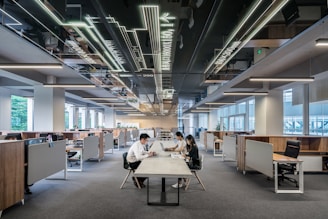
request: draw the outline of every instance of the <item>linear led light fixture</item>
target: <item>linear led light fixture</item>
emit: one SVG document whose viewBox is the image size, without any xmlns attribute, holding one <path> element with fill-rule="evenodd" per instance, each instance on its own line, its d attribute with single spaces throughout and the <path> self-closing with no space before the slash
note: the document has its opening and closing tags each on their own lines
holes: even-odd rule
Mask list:
<svg viewBox="0 0 328 219">
<path fill-rule="evenodd" d="M 253 4 L 251 8 L 242 20 L 238 25 L 233 31 L 232 33 L 227 40 L 225 45 L 221 52 L 216 55 L 216 56 L 207 67 L 205 71 L 206 73 L 209 69 L 217 60 L 226 49 L 231 42 L 232 41 L 243 26 L 248 20 L 251 16 L 256 10 L 259 6 L 262 1 L 263 0 L 259 0 L 254 4 Z"/>
<path fill-rule="evenodd" d="M 127 114 L 127 116 L 145 116 L 145 114 Z"/>
<path fill-rule="evenodd" d="M 62 64 L 58 63 L 52 63 L 54 64 L 46 63 L 10 63 L 3 64 L 5 63 L 1 64 L 0 63 L 0 68 L 3 69 L 59 69 L 63 68 Z"/>
<path fill-rule="evenodd" d="M 249 81 L 258 82 L 313 82 L 315 78 L 313 77 L 275 77 L 271 78 L 261 77 L 253 77 L 249 78 Z"/>
<path fill-rule="evenodd" d="M 207 110 L 191 110 L 192 113 L 208 113 L 211 111 Z"/>
<path fill-rule="evenodd" d="M 5 25 L 9 26 L 22 25 L 22 23 L 20 22 L 15 18 L 2 9 L 0 7 L 0 11 L 12 20 L 14 21 L 14 22 L 12 23 L 5 23 Z M 14 23 L 15 22 L 17 22 L 15 23 Z"/>
<path fill-rule="evenodd" d="M 224 92 L 223 95 L 232 95 L 237 96 L 241 95 L 239 96 L 245 96 L 243 95 L 248 96 L 248 95 L 255 96 L 268 95 L 268 92 Z"/>
<path fill-rule="evenodd" d="M 118 99 L 119 98 L 107 97 L 96 97 L 90 98 L 92 97 L 88 98 L 86 97 L 82 99 L 93 100 L 104 100 L 113 101 L 117 101 Z"/>
<path fill-rule="evenodd" d="M 236 104 L 233 102 L 208 102 L 204 104 L 208 105 L 227 105 Z"/>
<path fill-rule="evenodd" d="M 215 108 L 205 107 L 196 107 L 196 110 L 211 110 L 220 109 L 216 107 Z"/>
<path fill-rule="evenodd" d="M 96 87 L 95 85 L 85 84 L 46 84 L 44 85 L 43 86 L 43 87 L 47 87 L 62 88 L 92 88 Z"/>
<path fill-rule="evenodd" d="M 321 38 L 316 40 L 316 44 L 314 45 L 319 46 L 328 46 L 328 39 L 324 38 Z"/>
<path fill-rule="evenodd" d="M 127 104 L 125 103 L 120 103 L 116 102 L 118 103 L 112 102 L 102 102 L 98 104 L 112 105 L 116 105 L 119 106 L 117 105 L 123 106 Z"/>
</svg>

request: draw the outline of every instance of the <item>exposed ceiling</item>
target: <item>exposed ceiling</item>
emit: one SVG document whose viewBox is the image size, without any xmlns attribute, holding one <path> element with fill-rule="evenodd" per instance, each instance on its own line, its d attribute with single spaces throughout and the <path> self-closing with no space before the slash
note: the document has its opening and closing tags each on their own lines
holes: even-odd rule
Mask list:
<svg viewBox="0 0 328 219">
<path fill-rule="evenodd" d="M 115 106 L 110 100 L 86 100 L 82 98 L 118 97 L 117 102 L 125 103 L 148 115 L 176 115 L 178 104 L 185 105 L 184 110 L 203 105 L 208 101 L 237 101 L 239 97 L 223 97 L 223 91 L 247 90 L 258 91 L 286 86 L 286 83 L 265 84 L 261 83 L 249 83 L 248 78 L 252 76 L 295 76 L 294 66 L 304 64 L 303 69 L 308 66 L 308 60 L 319 60 L 326 51 L 314 47 L 314 41 L 322 33 L 322 25 L 315 24 L 321 31 L 307 28 L 327 15 L 327 0 L 321 0 L 198 0 L 127 0 L 119 1 L 97 0 L 1 0 L 0 7 L 1 28 L 0 63 L 63 63 L 63 69 L 37 69 L 32 70 L 0 69 L 0 85 L 28 92 L 34 91 L 32 86 L 50 84 L 95 84 L 96 88 L 65 88 L 69 101 L 79 100 L 87 102 L 89 106 Z M 215 92 L 208 94 L 209 85 L 217 87 Z M 305 76 L 309 71 L 298 71 L 298 76 Z"/>
</svg>

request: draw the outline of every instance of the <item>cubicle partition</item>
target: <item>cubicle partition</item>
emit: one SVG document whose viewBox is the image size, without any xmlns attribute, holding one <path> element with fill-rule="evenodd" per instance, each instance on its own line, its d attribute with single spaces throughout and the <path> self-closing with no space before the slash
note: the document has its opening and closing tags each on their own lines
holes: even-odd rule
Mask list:
<svg viewBox="0 0 328 219">
<path fill-rule="evenodd" d="M 245 164 L 246 166 L 255 170 L 269 177 L 273 177 L 273 145 L 270 143 L 263 142 L 251 140 L 246 140 L 246 147 Z"/>
<path fill-rule="evenodd" d="M 112 154 L 113 152 L 114 146 L 114 142 L 113 133 L 108 133 L 104 135 L 104 151 L 107 152 L 108 152 L 110 149 Z"/>
<path fill-rule="evenodd" d="M 55 141 L 51 143 L 46 142 L 38 144 L 32 144 L 28 146 L 28 161 L 27 165 L 28 169 L 27 174 L 27 184 L 30 185 L 40 180 L 48 177 L 60 171 L 64 170 L 64 179 L 66 179 L 66 143 L 63 139 L 62 141 Z"/>
<path fill-rule="evenodd" d="M 223 160 L 237 161 L 236 160 L 236 155 L 237 147 L 236 140 L 236 136 L 223 136 L 223 140 L 222 151 L 223 157 L 222 155 Z"/>
<path fill-rule="evenodd" d="M 98 161 L 100 161 L 99 152 L 99 137 L 97 136 L 88 136 L 83 139 L 83 153 L 82 157 L 83 161 L 90 159 L 98 159 Z"/>
</svg>

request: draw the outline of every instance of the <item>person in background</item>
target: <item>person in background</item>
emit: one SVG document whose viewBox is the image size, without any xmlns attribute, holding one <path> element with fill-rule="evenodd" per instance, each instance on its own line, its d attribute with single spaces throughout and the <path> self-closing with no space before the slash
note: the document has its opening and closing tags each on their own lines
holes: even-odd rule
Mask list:
<svg viewBox="0 0 328 219">
<path fill-rule="evenodd" d="M 150 152 L 146 151 L 146 144 L 148 143 L 149 135 L 145 133 L 144 133 L 140 135 L 140 140 L 133 143 L 128 152 L 127 156 L 127 160 L 130 166 L 133 170 L 137 169 L 143 159 L 150 157 L 155 155 L 155 152 Z M 145 187 L 144 183 L 143 183 L 146 178 L 142 177 L 133 177 L 134 183 L 136 187 L 138 187 L 136 181 L 137 179 L 141 187 Z"/>
<path fill-rule="evenodd" d="M 186 146 L 186 142 L 183 137 L 183 135 L 180 131 L 176 132 L 176 138 L 178 141 L 176 145 L 172 147 L 165 148 L 165 151 L 169 151 L 178 152 L 182 154 L 183 156 L 187 151 Z"/>
<path fill-rule="evenodd" d="M 7 135 L 5 138 L 5 140 L 17 140 L 15 136 L 13 136 Z"/>
<path fill-rule="evenodd" d="M 185 157 L 186 161 L 188 161 L 188 165 L 190 169 L 199 169 L 200 165 L 199 158 L 199 152 L 198 147 L 193 136 L 192 135 L 188 135 L 186 138 L 187 144 L 187 150 L 188 152 Z"/>
<path fill-rule="evenodd" d="M 199 157 L 198 148 L 195 140 L 193 136 L 192 135 L 188 135 L 186 138 L 186 144 L 187 153 L 186 153 L 183 155 L 182 155 L 185 159 L 190 169 L 199 169 L 200 165 L 199 161 Z M 183 182 L 182 183 L 182 179 L 179 178 L 179 182 L 171 186 L 174 188 L 181 188 L 186 182 L 186 178 L 183 178 Z"/>
</svg>

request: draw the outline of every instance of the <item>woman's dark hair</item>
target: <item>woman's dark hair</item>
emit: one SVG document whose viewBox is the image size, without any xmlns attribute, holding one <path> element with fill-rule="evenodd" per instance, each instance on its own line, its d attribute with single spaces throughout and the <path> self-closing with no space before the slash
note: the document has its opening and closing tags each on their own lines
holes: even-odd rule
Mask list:
<svg viewBox="0 0 328 219">
<path fill-rule="evenodd" d="M 183 135 L 179 130 L 177 133 L 176 131 L 176 136 L 183 137 Z"/>
<path fill-rule="evenodd" d="M 190 147 L 196 146 L 197 147 L 196 141 L 195 140 L 193 136 L 192 135 L 188 135 L 186 138 L 186 140 L 189 140 L 190 142 Z"/>
</svg>

